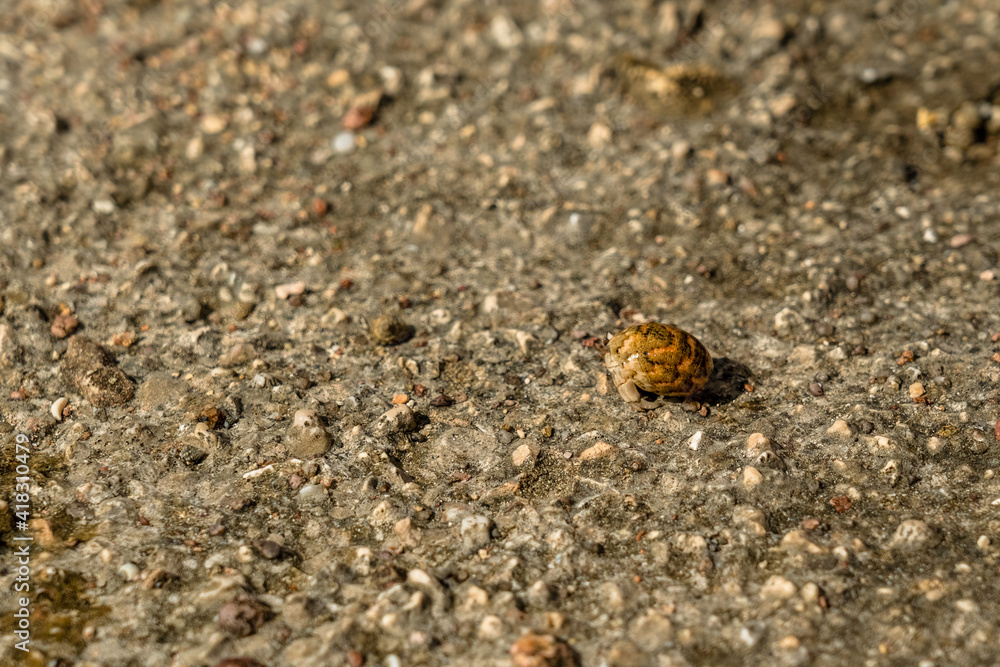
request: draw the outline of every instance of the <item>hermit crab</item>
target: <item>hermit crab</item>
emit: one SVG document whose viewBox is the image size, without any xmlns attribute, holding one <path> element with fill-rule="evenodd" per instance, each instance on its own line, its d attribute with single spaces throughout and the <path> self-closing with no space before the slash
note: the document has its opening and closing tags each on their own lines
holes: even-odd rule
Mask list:
<svg viewBox="0 0 1000 667">
<path fill-rule="evenodd" d="M 687 398 L 700 391 L 707 385 L 713 371 L 713 361 L 708 351 L 693 335 L 672 325 L 650 322 L 628 328 L 609 339 L 604 359 L 614 384 L 622 398 L 635 410 L 640 411 L 655 409 L 664 403 L 667 397 Z"/>
</svg>

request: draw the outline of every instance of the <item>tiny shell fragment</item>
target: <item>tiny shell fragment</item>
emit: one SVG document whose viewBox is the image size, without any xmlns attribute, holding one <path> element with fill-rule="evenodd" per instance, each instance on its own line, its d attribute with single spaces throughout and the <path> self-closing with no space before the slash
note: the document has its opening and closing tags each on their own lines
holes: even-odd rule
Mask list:
<svg viewBox="0 0 1000 667">
<path fill-rule="evenodd" d="M 63 417 L 63 412 L 68 404 L 68 400 L 64 397 L 60 397 L 53 402 L 50 408 L 51 415 L 58 421 L 61 421 Z"/>
</svg>

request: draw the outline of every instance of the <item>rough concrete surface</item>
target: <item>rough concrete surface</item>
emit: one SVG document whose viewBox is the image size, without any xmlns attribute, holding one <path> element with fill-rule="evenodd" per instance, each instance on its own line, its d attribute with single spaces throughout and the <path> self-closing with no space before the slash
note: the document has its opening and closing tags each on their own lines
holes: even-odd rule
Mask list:
<svg viewBox="0 0 1000 667">
<path fill-rule="evenodd" d="M 140 667 L 368 666 L 995 665 L 1000 654 L 1000 406 L 1000 266 L 1000 4 L 996 0 L 803 2 L 545 0 L 538 2 L 278 0 L 8 0 L 0 13 L 0 582 L 0 665 Z M 704 392 L 638 412 L 621 399 L 603 364 L 606 336 L 647 320 L 675 324 L 709 349 L 715 368 Z M 21 608 L 30 632 L 29 653 L 17 648 Z"/>
</svg>

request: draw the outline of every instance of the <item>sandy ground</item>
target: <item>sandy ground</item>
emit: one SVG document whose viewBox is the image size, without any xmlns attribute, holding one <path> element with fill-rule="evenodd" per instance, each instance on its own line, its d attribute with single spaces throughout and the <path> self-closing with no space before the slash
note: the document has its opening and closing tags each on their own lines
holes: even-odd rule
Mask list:
<svg viewBox="0 0 1000 667">
<path fill-rule="evenodd" d="M 9 0 L 0 19 L 0 499 L 0 663 L 45 666 L 370 666 L 993 665 L 1000 650 L 1000 483 L 998 255 L 999 250 L 1000 4 L 996 0 L 814 3 L 545 1 L 500 3 L 389 0 L 385 3 Z M 639 413 L 622 401 L 602 362 L 605 335 L 648 320 L 673 323 L 701 339 L 716 361 L 705 393 Z M 30 633 L 27 653 L 18 648 L 20 626 Z"/>
</svg>

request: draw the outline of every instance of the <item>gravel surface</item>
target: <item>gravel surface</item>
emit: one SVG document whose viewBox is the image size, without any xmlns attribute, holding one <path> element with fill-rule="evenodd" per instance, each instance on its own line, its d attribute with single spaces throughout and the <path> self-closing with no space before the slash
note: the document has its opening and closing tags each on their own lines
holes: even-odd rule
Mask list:
<svg viewBox="0 0 1000 667">
<path fill-rule="evenodd" d="M 0 15 L 0 573 L 1 604 L 0 665 L 209 667 L 485 665 L 498 667 L 744 665 L 994 665 L 1000 648 L 1000 406 L 1000 252 L 1000 5 L 997 0 L 797 2 L 402 1 L 10 0 Z M 704 394 L 639 413 L 620 398 L 603 365 L 605 336 L 645 321 L 669 322 L 697 336 L 714 357 L 714 374 Z M 30 653 L 17 649 L 20 608 L 29 609 Z M 28 576 L 17 560 L 28 543 Z"/>
</svg>

